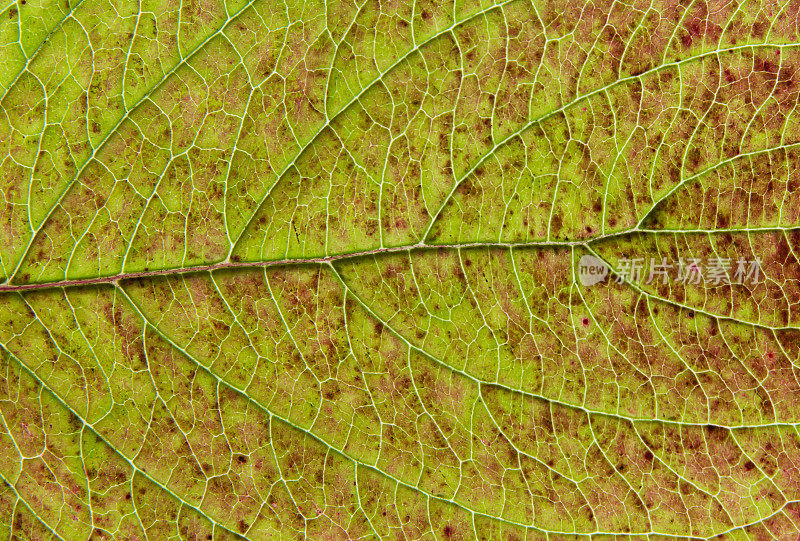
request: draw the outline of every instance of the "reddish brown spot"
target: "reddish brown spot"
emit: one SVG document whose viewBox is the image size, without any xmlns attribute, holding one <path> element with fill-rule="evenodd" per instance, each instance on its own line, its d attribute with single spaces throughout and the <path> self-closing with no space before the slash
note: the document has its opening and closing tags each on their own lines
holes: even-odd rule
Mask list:
<svg viewBox="0 0 800 541">
<path fill-rule="evenodd" d="M 584 327 L 587 327 L 589 324 L 589 319 L 587 318 L 583 318 L 582 323 Z"/>
</svg>

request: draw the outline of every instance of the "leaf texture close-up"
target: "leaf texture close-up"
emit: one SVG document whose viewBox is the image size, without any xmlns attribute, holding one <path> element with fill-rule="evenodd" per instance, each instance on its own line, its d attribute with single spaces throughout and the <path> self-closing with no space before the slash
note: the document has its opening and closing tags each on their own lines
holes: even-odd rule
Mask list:
<svg viewBox="0 0 800 541">
<path fill-rule="evenodd" d="M 799 539 L 800 516 L 800 0 L 13 0 L 0 7 L 0 536 L 16 539 L 311 539 L 576 540 L 585 539 Z"/>
</svg>

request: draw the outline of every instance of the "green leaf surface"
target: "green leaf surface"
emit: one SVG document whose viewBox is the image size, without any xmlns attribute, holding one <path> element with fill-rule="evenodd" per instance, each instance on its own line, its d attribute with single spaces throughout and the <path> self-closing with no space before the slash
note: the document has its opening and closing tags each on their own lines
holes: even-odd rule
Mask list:
<svg viewBox="0 0 800 541">
<path fill-rule="evenodd" d="M 17 0 L 0 8 L 0 531 L 14 539 L 509 539 L 650 538 L 797 539 L 800 528 L 800 9 L 798 0 L 613 2 L 433 0 L 281 1 Z M 760 281 L 636 280 L 625 272 L 635 258 L 645 261 L 760 261 Z M 588 286 L 579 277 L 586 255 L 611 270 L 605 280 Z"/>
</svg>

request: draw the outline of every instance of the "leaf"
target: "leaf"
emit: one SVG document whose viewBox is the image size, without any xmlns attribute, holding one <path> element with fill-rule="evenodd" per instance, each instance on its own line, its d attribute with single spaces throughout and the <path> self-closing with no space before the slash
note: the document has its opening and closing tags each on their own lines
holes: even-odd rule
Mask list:
<svg viewBox="0 0 800 541">
<path fill-rule="evenodd" d="M 800 29 L 797 0 L 752 4 L 481 1 L 323 3 L 18 0 L 0 12 L 0 219 L 0 525 L 16 538 L 223 539 L 343 538 L 532 539 L 586 536 L 792 538 L 800 534 L 800 169 Z M 646 261 L 760 261 L 761 281 L 637 280 L 625 272 L 636 258 Z M 585 257 L 610 271 L 605 280 L 587 286 L 579 277 Z"/>
</svg>

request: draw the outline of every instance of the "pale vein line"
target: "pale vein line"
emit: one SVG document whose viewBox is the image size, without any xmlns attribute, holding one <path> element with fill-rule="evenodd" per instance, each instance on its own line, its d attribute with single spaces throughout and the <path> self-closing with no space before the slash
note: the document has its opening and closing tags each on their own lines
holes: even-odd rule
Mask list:
<svg viewBox="0 0 800 541">
<path fill-rule="evenodd" d="M 191 504 L 179 496 L 173 491 L 159 482 L 139 467 L 129 458 L 123 454 L 102 434 L 91 424 L 74 410 L 71 406 L 30 368 L 27 364 L 23 362 L 10 351 L 4 345 L 0 345 L 0 349 L 5 352 L 12 358 L 46 390 L 70 413 L 80 420 L 83 426 L 92 431 L 99 439 L 119 456 L 128 463 L 132 470 L 131 481 L 134 475 L 138 473 L 166 492 L 181 504 L 192 509 L 205 518 L 215 527 L 217 526 L 239 537 L 239 534 L 233 530 L 217 522 L 205 514 L 197 507 Z"/>
</svg>

